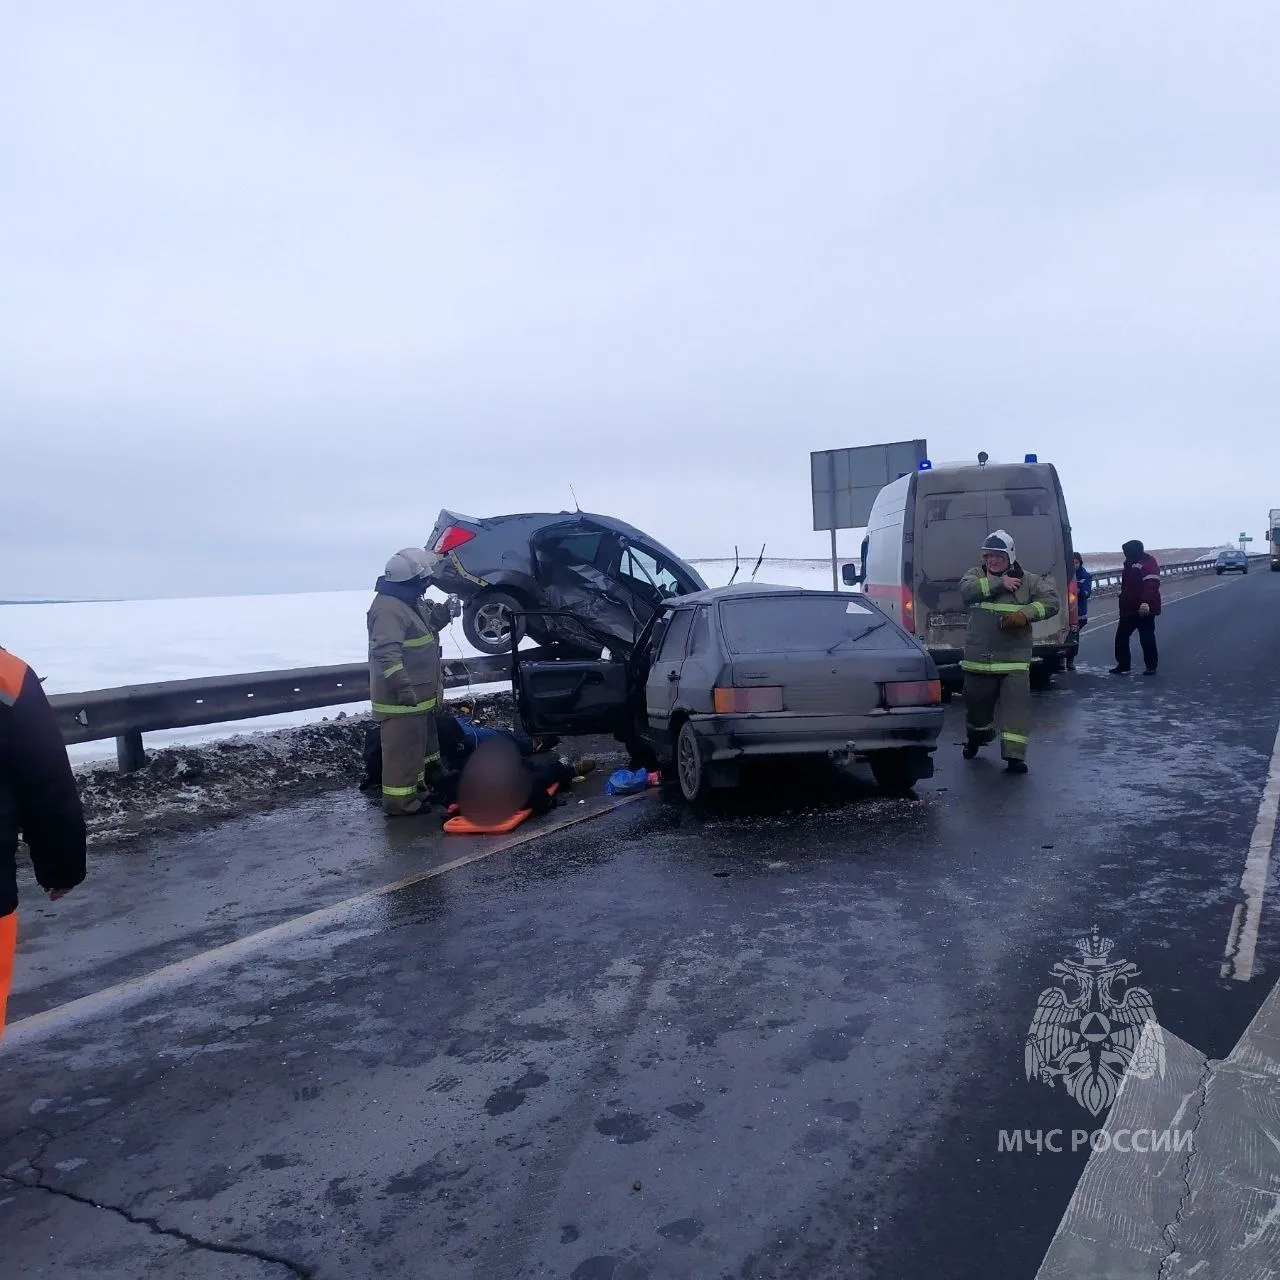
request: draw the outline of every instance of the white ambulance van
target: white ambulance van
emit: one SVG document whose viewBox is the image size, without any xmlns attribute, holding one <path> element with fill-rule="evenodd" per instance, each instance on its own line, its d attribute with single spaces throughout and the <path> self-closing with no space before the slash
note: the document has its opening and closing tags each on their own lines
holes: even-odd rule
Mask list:
<svg viewBox="0 0 1280 1280">
<path fill-rule="evenodd" d="M 980 563 L 980 547 L 987 534 L 1001 528 L 1013 536 L 1018 562 L 1028 571 L 1053 578 L 1063 605 L 1058 616 L 1033 624 L 1032 686 L 1043 687 L 1079 647 L 1078 605 L 1070 524 L 1056 468 L 1029 455 L 1019 464 L 990 463 L 982 453 L 978 464 L 935 466 L 928 462 L 884 487 L 875 498 L 864 542 L 861 566 L 844 565 L 844 582 L 861 588 L 929 649 L 946 683 L 954 687 L 963 681 L 960 666 L 969 616 L 958 591 L 961 576 Z"/>
</svg>

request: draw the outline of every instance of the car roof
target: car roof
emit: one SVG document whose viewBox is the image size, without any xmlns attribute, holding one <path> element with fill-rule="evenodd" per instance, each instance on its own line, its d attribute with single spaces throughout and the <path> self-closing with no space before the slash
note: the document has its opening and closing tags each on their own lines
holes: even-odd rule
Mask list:
<svg viewBox="0 0 1280 1280">
<path fill-rule="evenodd" d="M 687 569 L 700 579 L 701 575 L 685 560 L 650 534 L 615 517 L 583 511 L 533 512 L 505 513 L 501 515 L 479 518 L 465 516 L 447 509 L 440 514 L 484 527 L 491 527 L 507 521 L 529 520 L 534 519 L 543 521 L 546 525 L 581 520 L 626 535 L 651 547 L 660 554 Z"/>
<path fill-rule="evenodd" d="M 825 591 L 785 585 L 748 582 L 713 588 L 706 591 L 670 598 L 664 602 L 667 607 L 678 608 L 717 603 L 727 599 L 745 599 L 789 596 L 854 598 L 853 593 L 832 591 Z"/>
</svg>

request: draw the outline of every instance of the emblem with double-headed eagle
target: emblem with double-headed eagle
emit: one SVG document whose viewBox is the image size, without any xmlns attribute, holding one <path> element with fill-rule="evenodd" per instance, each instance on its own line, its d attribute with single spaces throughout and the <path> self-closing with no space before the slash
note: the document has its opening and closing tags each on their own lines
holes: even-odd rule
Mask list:
<svg viewBox="0 0 1280 1280">
<path fill-rule="evenodd" d="M 1050 971 L 1061 983 L 1041 991 L 1027 1037 L 1025 1053 L 1026 1076 L 1053 1087 L 1060 1079 L 1066 1092 L 1095 1117 L 1112 1105 L 1127 1069 L 1142 1080 L 1165 1075 L 1165 1046 L 1148 990 L 1133 983 L 1141 972 L 1132 962 L 1110 960 L 1114 940 L 1101 936 L 1095 924 L 1090 934 L 1075 943 L 1082 959 L 1057 962 Z"/>
</svg>

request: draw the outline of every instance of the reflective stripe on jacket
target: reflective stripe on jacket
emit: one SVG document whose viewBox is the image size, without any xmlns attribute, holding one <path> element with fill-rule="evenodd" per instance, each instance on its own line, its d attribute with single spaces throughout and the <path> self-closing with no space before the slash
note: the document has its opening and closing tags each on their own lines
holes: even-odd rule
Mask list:
<svg viewBox="0 0 1280 1280">
<path fill-rule="evenodd" d="M 1033 647 L 1032 624 L 1055 615 L 1060 611 L 1059 595 L 1051 578 L 1024 571 L 1018 590 L 1012 594 L 1004 588 L 1000 577 L 989 577 L 981 567 L 965 573 L 960 583 L 960 593 L 970 612 L 962 668 L 976 673 L 1009 674 L 1030 669 Z M 1029 625 L 1016 629 L 1002 629 L 1001 621 L 1013 612 L 1023 612 Z"/>
<path fill-rule="evenodd" d="M 441 689 L 441 660 L 437 629 L 448 623 L 449 615 L 446 606 L 419 602 L 416 606 L 379 591 L 367 614 L 370 652 L 370 686 L 372 710 L 376 718 L 413 714 L 424 714 L 435 710 Z M 408 706 L 401 701 L 400 693 L 411 690 L 416 700 Z"/>
<path fill-rule="evenodd" d="M 1158 563 L 1151 555 L 1144 553 L 1135 561 L 1126 564 L 1123 569 L 1118 611 L 1121 617 L 1138 616 L 1144 603 L 1150 607 L 1151 614 L 1158 615 L 1161 611 L 1160 576 Z"/>
</svg>

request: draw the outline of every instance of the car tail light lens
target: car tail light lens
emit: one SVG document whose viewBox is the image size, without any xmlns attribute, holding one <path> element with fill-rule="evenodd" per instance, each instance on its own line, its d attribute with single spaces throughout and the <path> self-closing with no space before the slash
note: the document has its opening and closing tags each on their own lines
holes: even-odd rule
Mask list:
<svg viewBox="0 0 1280 1280">
<path fill-rule="evenodd" d="M 1069 626 L 1073 629 L 1078 628 L 1079 619 L 1078 586 L 1076 579 L 1072 577 L 1068 582 L 1067 594 L 1068 600 Z"/>
<path fill-rule="evenodd" d="M 781 687 L 726 688 L 717 686 L 714 690 L 714 707 L 717 714 L 751 714 L 783 711 L 783 691 Z"/>
<path fill-rule="evenodd" d="M 449 526 L 440 536 L 432 548 L 435 553 L 441 555 L 446 555 L 473 539 L 475 535 L 472 531 L 459 526 Z"/>
<path fill-rule="evenodd" d="M 927 681 L 891 682 L 884 685 L 884 704 L 886 708 L 941 705 L 942 699 L 941 680 Z"/>
</svg>

